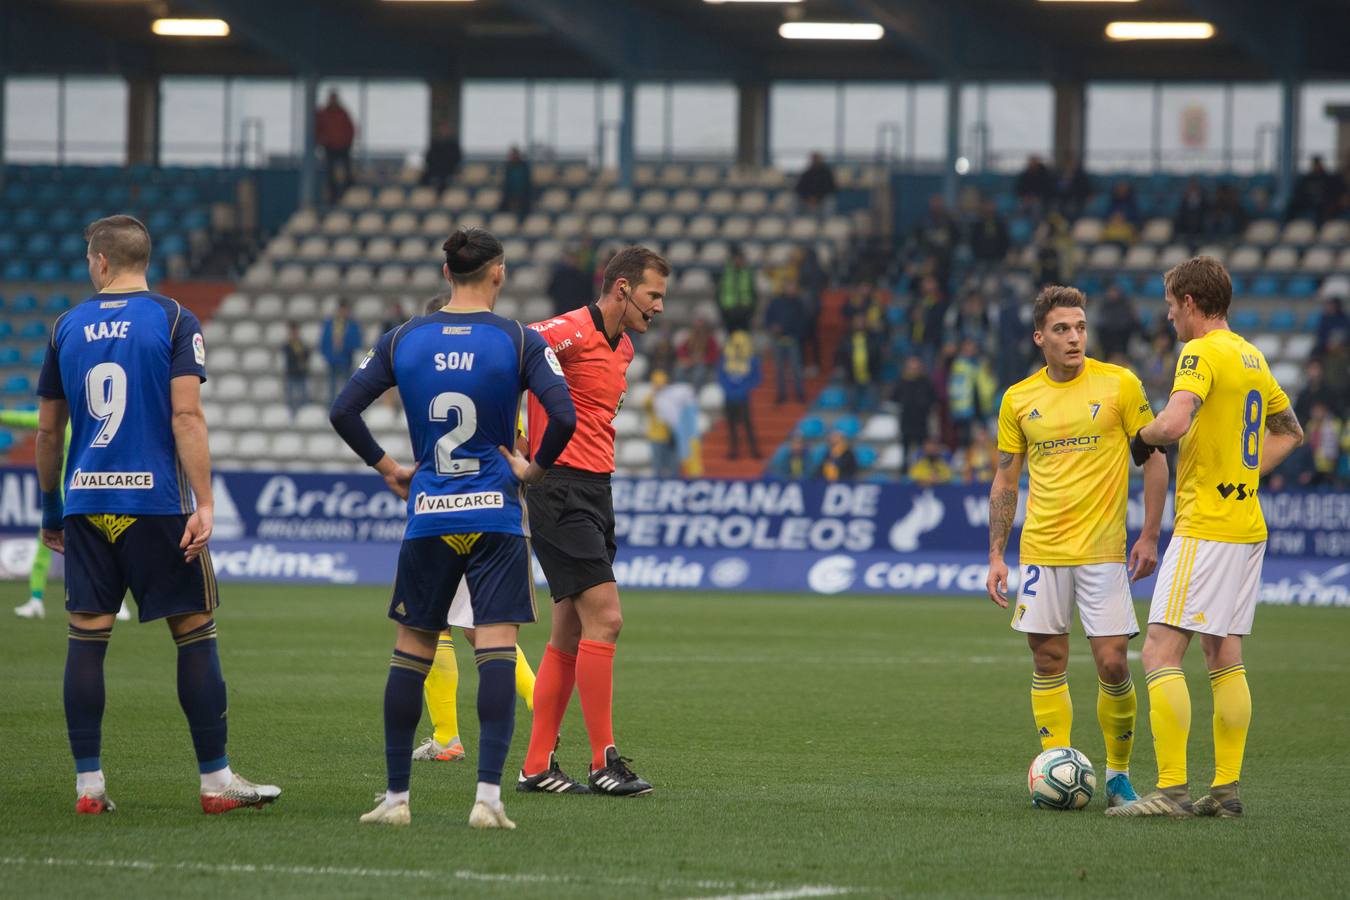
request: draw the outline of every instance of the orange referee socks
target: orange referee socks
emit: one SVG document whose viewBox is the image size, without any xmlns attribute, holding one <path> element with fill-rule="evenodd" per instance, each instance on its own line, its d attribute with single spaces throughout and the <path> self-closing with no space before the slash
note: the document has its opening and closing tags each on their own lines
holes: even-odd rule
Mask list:
<svg viewBox="0 0 1350 900">
<path fill-rule="evenodd" d="M 534 689 L 534 713 L 530 740 L 523 768 L 526 776 L 539 774 L 549 767 L 549 755 L 554 749 L 560 727 L 577 680 L 578 657 L 562 652 L 548 644 L 538 671 Z"/>
<path fill-rule="evenodd" d="M 606 765 L 605 749 L 614 744 L 612 721 L 612 678 L 615 644 L 584 639 L 579 642 L 578 655 L 576 659 L 576 685 L 580 696 L 583 715 L 593 754 L 591 771 L 599 770 Z"/>
</svg>

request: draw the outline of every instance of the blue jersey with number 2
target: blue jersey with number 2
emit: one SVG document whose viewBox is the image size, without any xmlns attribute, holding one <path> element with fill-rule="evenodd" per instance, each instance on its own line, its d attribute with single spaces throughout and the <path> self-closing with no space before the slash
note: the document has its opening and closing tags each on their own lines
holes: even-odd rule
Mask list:
<svg viewBox="0 0 1350 900">
<path fill-rule="evenodd" d="M 197 317 L 173 300 L 147 291 L 96 294 L 61 316 L 54 325 L 39 381 L 38 393 L 42 398 L 67 400 L 70 419 L 70 442 L 66 467 L 65 511 L 67 515 L 108 513 L 167 515 L 192 512 L 193 503 L 187 480 L 180 466 L 172 426 L 170 381 L 177 376 L 195 376 L 205 381 L 205 350 Z"/>
<path fill-rule="evenodd" d="M 352 377 L 375 394 L 396 385 L 402 400 L 417 464 L 410 491 L 405 538 L 481 532 L 527 534 L 520 485 L 498 447 L 514 447 L 521 391 L 528 389 L 538 394 L 564 381 L 560 364 L 541 336 L 517 323 L 488 312 L 442 311 L 407 322 L 383 336 Z"/>
</svg>

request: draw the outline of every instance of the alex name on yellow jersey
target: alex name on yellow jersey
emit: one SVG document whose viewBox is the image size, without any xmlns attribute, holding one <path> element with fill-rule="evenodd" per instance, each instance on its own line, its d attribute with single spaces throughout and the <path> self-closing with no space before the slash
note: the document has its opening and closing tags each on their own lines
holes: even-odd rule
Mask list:
<svg viewBox="0 0 1350 900">
<path fill-rule="evenodd" d="M 1255 543 L 1266 539 L 1267 531 L 1257 496 L 1266 417 L 1289 408 L 1289 399 L 1274 378 L 1262 353 L 1239 335 L 1222 328 L 1185 344 L 1180 350 L 1172 391 L 1188 391 L 1204 401 L 1186 435 L 1181 439 L 1177 467 L 1174 535 L 1206 540 L 1239 543 Z"/>
<path fill-rule="evenodd" d="M 1045 369 L 1009 388 L 1004 396 L 999 415 L 998 446 L 1001 452 L 1026 455 L 1031 482 L 1019 553 L 1019 562 L 1051 566 L 1081 565 L 1125 561 L 1129 442 L 1136 432 L 1154 418 L 1139 379 L 1127 369 L 1087 358 L 1082 372 L 1070 382 L 1053 382 Z"/>
</svg>

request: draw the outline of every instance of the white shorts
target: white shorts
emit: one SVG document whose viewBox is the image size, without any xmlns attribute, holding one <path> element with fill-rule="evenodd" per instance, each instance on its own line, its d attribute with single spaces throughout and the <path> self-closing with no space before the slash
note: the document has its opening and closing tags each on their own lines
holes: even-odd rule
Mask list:
<svg viewBox="0 0 1350 900">
<path fill-rule="evenodd" d="M 1132 637 L 1139 633 L 1126 566 L 1123 561 L 1073 566 L 1045 566 L 1023 563 L 1017 601 L 1011 625 L 1015 630 L 1035 634 L 1068 634 L 1075 602 L 1085 633 L 1091 637 L 1124 635 Z"/>
<path fill-rule="evenodd" d="M 1150 624 L 1161 623 L 1188 631 L 1221 636 L 1250 634 L 1260 585 L 1260 578 L 1266 543 L 1233 543 L 1174 537 L 1167 548 L 1158 573 L 1148 620 Z"/>
<path fill-rule="evenodd" d="M 447 627 L 474 628 L 474 615 L 466 577 L 462 577 L 460 581 L 447 616 Z"/>
</svg>

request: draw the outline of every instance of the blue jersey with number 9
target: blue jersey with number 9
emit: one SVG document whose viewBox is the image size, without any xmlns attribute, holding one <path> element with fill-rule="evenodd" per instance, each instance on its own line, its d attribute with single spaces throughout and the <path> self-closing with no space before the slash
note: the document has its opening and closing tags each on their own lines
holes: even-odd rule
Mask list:
<svg viewBox="0 0 1350 900">
<path fill-rule="evenodd" d="M 521 392 L 527 388 L 538 394 L 564 381 L 559 363 L 541 337 L 517 323 L 486 311 L 462 312 L 449 310 L 414 319 L 385 334 L 355 372 L 353 379 L 375 394 L 396 385 L 403 403 L 417 464 L 409 495 L 406 538 L 481 532 L 526 535 L 525 514 L 519 483 L 498 447 L 514 447 Z"/>
<path fill-rule="evenodd" d="M 96 294 L 60 317 L 54 324 L 37 389 L 42 398 L 67 400 L 70 419 L 70 442 L 66 467 L 66 515 L 109 513 L 168 515 L 192 512 L 194 501 L 179 461 L 172 426 L 170 379 L 192 375 L 205 381 L 205 350 L 197 317 L 170 298 L 146 291 Z"/>
</svg>

